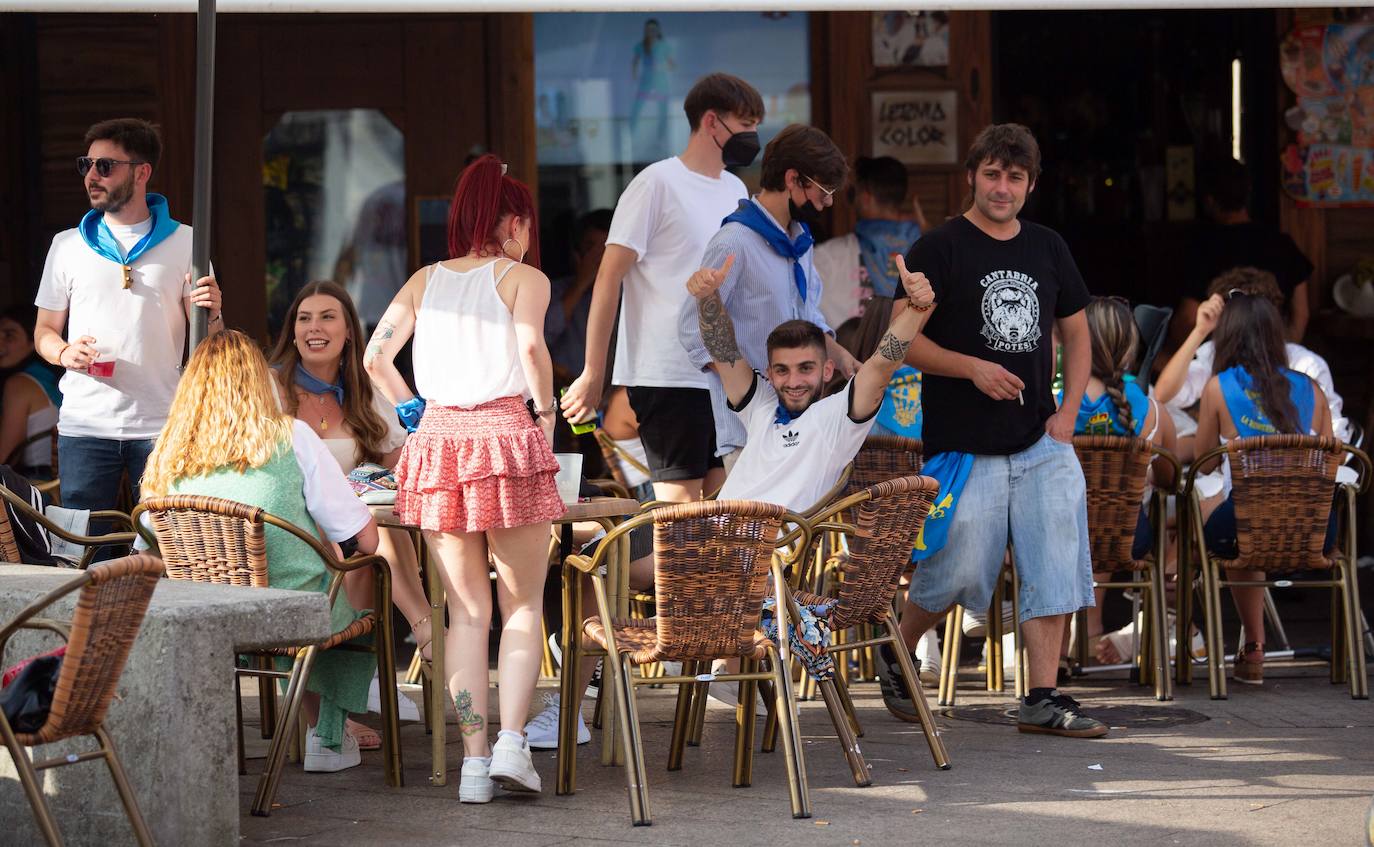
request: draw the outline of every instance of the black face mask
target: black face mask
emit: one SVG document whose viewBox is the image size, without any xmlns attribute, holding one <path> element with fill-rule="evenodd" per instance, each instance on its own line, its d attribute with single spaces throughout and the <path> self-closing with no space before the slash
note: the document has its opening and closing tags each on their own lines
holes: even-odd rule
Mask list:
<svg viewBox="0 0 1374 847">
<path fill-rule="evenodd" d="M 746 167 L 752 164 L 761 149 L 757 131 L 742 131 L 733 133 L 722 146 L 717 142 L 721 149 L 723 164 L 728 167 Z"/>
<path fill-rule="evenodd" d="M 793 220 L 799 221 L 813 227 L 820 221 L 822 212 L 815 207 L 811 201 L 807 199 L 799 205 L 789 198 L 789 213 Z"/>
</svg>

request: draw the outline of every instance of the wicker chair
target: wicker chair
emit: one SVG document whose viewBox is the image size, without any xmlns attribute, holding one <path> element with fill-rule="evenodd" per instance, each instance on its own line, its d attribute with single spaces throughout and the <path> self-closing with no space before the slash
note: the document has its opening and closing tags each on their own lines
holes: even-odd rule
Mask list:
<svg viewBox="0 0 1374 847">
<path fill-rule="evenodd" d="M 268 588 L 268 569 L 265 528 L 272 525 L 300 539 L 313 549 L 332 574 L 327 595 L 332 607 L 347 572 L 370 567 L 374 570 L 377 609 L 319 643 L 256 653 L 256 657 L 293 656 L 293 668 L 288 674 L 264 666 L 237 669 L 237 675 L 269 679 L 288 678 L 285 708 L 277 719 L 265 769 L 260 778 L 252 812 L 259 817 L 269 815 L 310 672 L 319 650 L 334 649 L 367 651 L 376 655 L 382 690 L 381 704 L 384 771 L 387 786 L 403 786 L 391 612 L 390 571 L 384 559 L 375 555 L 355 556 L 341 563 L 314 535 L 257 507 L 214 497 L 194 495 L 176 495 L 146 499 L 132 514 L 141 535 L 159 547 L 169 578 L 211 583 Z M 373 632 L 374 644 L 367 647 L 349 642 Z M 153 538 L 139 519 L 145 512 L 153 529 Z M 239 725 L 240 773 L 242 768 L 242 721 Z"/>
<path fill-rule="evenodd" d="M 31 604 L 0 629 L 0 664 L 4 664 L 5 646 L 18 629 L 40 629 L 55 633 L 67 643 L 47 720 L 37 732 L 17 734 L 0 712 L 0 730 L 40 829 L 49 846 L 63 843 L 55 821 L 44 799 L 38 771 L 96 759 L 105 759 L 138 844 L 152 845 L 152 839 L 104 721 L 119 680 L 164 566 L 152 556 L 136 555 L 94 565 Z M 32 762 L 26 748 L 83 735 L 94 736 L 100 747 L 97 751 Z M 70 624 L 39 616 L 59 598 L 80 591 Z"/>
<path fill-rule="evenodd" d="M 1146 607 L 1146 623 L 1137 657 L 1138 677 L 1142 684 L 1153 678 L 1156 700 L 1172 700 L 1165 605 L 1166 507 L 1170 490 L 1156 486 L 1152 493 L 1148 512 L 1155 539 L 1152 556 L 1137 561 L 1132 555 L 1134 536 L 1150 464 L 1156 457 L 1172 467 L 1175 485 L 1181 476 L 1180 464 L 1169 452 L 1139 438 L 1104 436 L 1076 436 L 1072 441 L 1086 480 L 1089 540 L 1094 573 L 1131 572 L 1132 582 L 1094 582 L 1094 588 L 1144 588 Z M 1087 655 L 1086 613 L 1079 611 L 1076 616 L 1080 662 Z"/>
<path fill-rule="evenodd" d="M 1368 489 L 1371 467 L 1367 454 L 1337 440 L 1293 434 L 1237 439 L 1204 453 L 1191 465 L 1183 491 L 1188 504 L 1186 526 L 1180 528 L 1180 585 L 1190 585 L 1195 562 L 1201 573 L 1211 699 L 1227 698 L 1221 621 L 1221 588 L 1228 586 L 1270 587 L 1278 584 L 1273 575 L 1298 570 L 1330 571 L 1332 578 L 1294 583 L 1305 588 L 1330 588 L 1333 596 L 1331 682 L 1348 681 L 1352 699 L 1369 698 L 1356 567 L 1355 495 Z M 1200 500 L 1194 484 L 1200 467 L 1224 456 L 1229 459 L 1237 533 L 1237 558 L 1222 560 L 1208 550 L 1204 539 Z M 1336 470 L 1347 452 L 1361 465 L 1358 485 L 1335 484 Z M 1329 553 L 1323 550 L 1334 490 L 1337 495 L 1338 532 L 1336 544 Z M 1254 581 L 1227 580 L 1226 570 L 1259 570 L 1271 578 Z M 1179 610 L 1180 646 L 1190 616 Z"/>
<path fill-rule="evenodd" d="M 91 536 L 74 534 L 53 522 L 24 499 L 5 486 L 0 486 L 0 525 L 0 562 L 20 563 L 21 555 L 6 505 L 36 522 L 47 532 L 70 543 L 82 545 L 86 548 L 76 567 L 87 568 L 97 550 L 106 545 L 131 545 L 136 537 L 129 514 L 115 510 L 91 511 L 91 520 L 108 521 L 128 526 L 130 531 Z"/>
<path fill-rule="evenodd" d="M 669 770 L 679 769 L 691 719 L 691 693 L 701 682 L 697 669 L 709 670 L 712 659 L 740 658 L 741 673 L 716 675 L 712 679 L 740 683 L 733 785 L 748 786 L 752 778 L 755 686 L 760 680 L 771 680 L 784 739 L 792 812 L 795 818 L 810 817 L 809 799 L 795 703 L 789 677 L 789 656 L 785 638 L 775 645 L 758 628 L 770 572 L 775 580 L 780 626 L 786 626 L 786 586 L 773 550 L 810 540 L 806 520 L 778 506 L 750 501 L 708 501 L 660 507 L 615 527 L 592 558 L 576 555 L 567 558 L 570 568 L 591 575 L 599 616 L 587 620 L 583 634 L 617 659 L 604 662 L 616 700 L 617 724 L 626 753 L 626 771 L 634 825 L 649 825 L 651 819 L 635 692 L 637 685 L 679 684 L 679 694 L 668 764 Z M 648 619 L 613 619 L 601 567 L 607 549 L 621 536 L 646 523 L 654 524 L 656 615 Z M 633 674 L 633 667 L 663 660 L 682 661 L 683 675 L 648 678 Z M 560 745 L 560 780 L 573 787 L 575 755 L 564 755 L 571 745 Z M 576 678 L 576 658 L 564 668 L 565 679 Z M 767 659 L 771 671 L 758 672 L 758 662 Z M 565 685 L 563 703 L 573 703 Z M 795 526 L 784 534 L 783 523 Z"/>
<path fill-rule="evenodd" d="M 810 605 L 835 600 L 828 619 L 832 631 L 837 635 L 850 628 L 866 625 L 882 629 L 875 637 L 845 642 L 837 640 L 826 651 L 833 654 L 891 644 L 898 658 L 904 681 L 920 717 L 920 723 L 937 768 L 949 769 L 949 757 L 939 737 L 921 685 L 908 651 L 904 648 L 893 605 L 899 580 L 910 565 L 910 551 L 940 487 L 938 481 L 928 477 L 907 476 L 880 482 L 837 501 L 817 517 L 812 530 L 844 533 L 849 539 L 848 554 L 841 562 L 835 591 L 825 596 L 794 588 L 803 582 L 802 574 L 794 574 L 793 600 Z M 858 786 L 870 785 L 869 771 L 855 738 L 863 735 L 843 678 L 837 673 L 834 679 L 817 683 Z M 764 738 L 771 743 L 775 723 L 770 715 Z M 845 515 L 852 516 L 852 523 L 838 522 Z M 791 608 L 793 618 L 799 617 L 799 610 Z"/>
</svg>

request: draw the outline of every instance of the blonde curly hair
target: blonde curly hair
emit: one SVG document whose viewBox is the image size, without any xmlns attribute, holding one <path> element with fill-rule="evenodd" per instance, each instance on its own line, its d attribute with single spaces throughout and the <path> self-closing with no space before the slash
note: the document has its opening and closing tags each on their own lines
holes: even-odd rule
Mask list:
<svg viewBox="0 0 1374 847">
<path fill-rule="evenodd" d="M 189 359 L 169 409 L 168 419 L 148 460 L 140 488 L 143 498 L 166 495 L 176 481 L 230 467 L 241 473 L 250 468 L 262 467 L 292 440 L 292 418 L 280 408 L 264 356 L 253 340 L 239 331 L 225 330 L 206 339 Z"/>
</svg>

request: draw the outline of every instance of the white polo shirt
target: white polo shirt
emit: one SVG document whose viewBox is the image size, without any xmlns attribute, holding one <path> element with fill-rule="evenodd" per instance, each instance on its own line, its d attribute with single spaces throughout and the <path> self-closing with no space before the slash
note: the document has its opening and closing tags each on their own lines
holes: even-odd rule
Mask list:
<svg viewBox="0 0 1374 847">
<path fill-rule="evenodd" d="M 797 512 L 810 508 L 836 484 L 843 469 L 852 461 L 872 427 L 877 408 L 861 422 L 850 417 L 853 380 L 841 391 L 813 403 L 805 412 L 786 423 L 777 421 L 778 397 L 770 382 L 756 372 L 753 385 L 740 407 L 732 407 L 747 429 L 748 440 L 719 494 L 718 499 L 738 499 L 771 502 Z"/>
<path fill-rule="evenodd" d="M 121 266 L 93 252 L 75 228 L 56 234 L 48 253 L 34 305 L 44 310 L 68 311 L 67 342 L 87 335 L 94 337 L 101 358 L 115 358 L 115 372 L 108 378 L 67 370 L 59 383 L 63 397 L 58 426 L 60 435 L 125 440 L 154 439 L 163 427 L 178 380 L 187 327 L 184 298 L 191 294 L 184 276 L 191 271 L 192 228 L 184 224 L 132 263 L 132 287 L 124 289 Z M 112 229 L 116 237 L 137 235 L 137 227 L 127 234 Z"/>
</svg>

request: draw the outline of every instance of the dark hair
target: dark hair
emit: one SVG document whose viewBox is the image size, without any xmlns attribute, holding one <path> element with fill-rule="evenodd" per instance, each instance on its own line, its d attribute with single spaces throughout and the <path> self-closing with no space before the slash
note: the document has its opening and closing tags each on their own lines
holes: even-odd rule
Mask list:
<svg viewBox="0 0 1374 847">
<path fill-rule="evenodd" d="M 766 340 L 766 349 L 770 358 L 775 349 L 792 349 L 808 347 L 817 347 L 824 354 L 826 350 L 826 337 L 820 327 L 810 321 L 795 319 L 780 324 L 771 331 Z"/>
<path fill-rule="evenodd" d="M 1116 410 L 1116 420 L 1127 433 L 1135 434 L 1137 423 L 1125 394 L 1124 378 L 1134 363 L 1139 343 L 1139 334 L 1131 311 L 1125 303 L 1113 298 L 1094 297 L 1084 310 L 1090 331 L 1091 375 L 1103 381 L 1106 391 Z"/>
<path fill-rule="evenodd" d="M 765 112 L 764 103 L 758 91 L 740 77 L 722 73 L 716 73 L 705 76 L 696 82 L 686 96 L 683 107 L 689 122 L 689 129 L 694 132 L 699 128 L 702 116 L 708 111 L 714 111 L 719 115 L 733 115 L 742 119 L 763 119 Z"/>
<path fill-rule="evenodd" d="M 856 189 L 870 192 L 878 203 L 884 207 L 896 209 L 902 207 L 906 202 L 908 191 L 908 175 L 906 166 L 891 156 L 873 157 L 860 156 L 856 159 L 854 169 L 854 181 Z"/>
<path fill-rule="evenodd" d="M 1034 182 L 1039 176 L 1041 160 L 1040 149 L 1034 136 L 1026 126 L 1016 123 L 991 124 L 981 131 L 970 146 L 965 163 L 966 170 L 972 174 L 985 162 L 991 161 L 1004 167 L 1018 166 L 1026 170 L 1029 179 Z"/>
<path fill-rule="evenodd" d="M 812 126 L 791 123 L 768 143 L 763 155 L 759 186 L 768 190 L 778 191 L 786 189 L 785 174 L 790 168 L 820 183 L 830 190 L 838 190 L 845 181 L 849 170 L 846 158 L 825 132 Z"/>
<path fill-rule="evenodd" d="M 1236 212 L 1247 208 L 1251 190 L 1251 183 L 1248 171 L 1244 165 L 1230 156 L 1217 156 L 1208 159 L 1203 171 L 1203 196 L 1211 198 L 1219 210 L 1225 212 Z"/>
<path fill-rule="evenodd" d="M 108 140 L 119 146 L 133 158 L 147 163 L 156 169 L 161 154 L 162 148 L 158 126 L 146 120 L 135 118 L 117 118 L 99 122 L 91 126 L 85 134 L 84 143 L 87 148 L 95 141 Z"/>
<path fill-rule="evenodd" d="M 284 411 L 295 417 L 299 407 L 299 398 L 294 389 L 295 370 L 301 359 L 295 340 L 295 326 L 300 306 L 306 298 L 317 295 L 329 296 L 339 301 L 343 309 L 345 323 L 350 335 L 340 362 L 340 378 L 344 391 L 343 414 L 345 422 L 360 446 L 364 461 L 377 463 L 382 460 L 381 443 L 387 432 L 386 424 L 374 409 L 374 389 L 370 378 L 363 369 L 362 354 L 363 338 L 361 325 L 355 305 L 346 290 L 336 282 L 325 280 L 312 282 L 303 287 L 290 305 L 277 340 L 268 358 L 280 387 Z"/>
<path fill-rule="evenodd" d="M 1262 297 L 1243 295 L 1230 299 L 1223 310 L 1214 334 L 1215 352 L 1213 374 L 1219 374 L 1237 365 L 1245 370 L 1259 396 L 1259 406 L 1279 433 L 1297 433 L 1299 429 L 1296 407 L 1289 393 L 1289 383 L 1282 371 L 1287 367 L 1287 357 L 1281 318 L 1274 305 Z"/>
<path fill-rule="evenodd" d="M 613 210 L 605 208 L 599 208 L 586 213 L 576 220 L 573 230 L 573 244 L 575 248 L 580 246 L 582 240 L 589 231 L 597 231 L 609 233 L 613 219 Z"/>
<path fill-rule="evenodd" d="M 1212 280 L 1207 291 L 1208 297 L 1218 294 L 1225 296 L 1231 291 L 1237 289 L 1246 294 L 1267 300 L 1280 310 L 1284 308 L 1285 302 L 1284 297 L 1275 277 L 1272 273 L 1253 267 L 1233 267 Z"/>
<path fill-rule="evenodd" d="M 6 307 L 0 311 L 0 319 L 10 319 L 23 328 L 28 339 L 32 342 L 37 316 L 37 307 L 30 303 L 21 301 Z"/>
<path fill-rule="evenodd" d="M 504 164 L 493 154 L 484 154 L 465 168 L 460 176 L 450 207 L 448 219 L 448 245 L 450 258 L 464 257 L 474 250 L 480 255 L 504 255 L 497 233 L 497 227 L 510 216 L 524 218 L 530 224 L 530 240 L 524 260 L 526 264 L 539 268 L 538 222 L 531 193 L 525 184 L 503 173 Z"/>
</svg>

